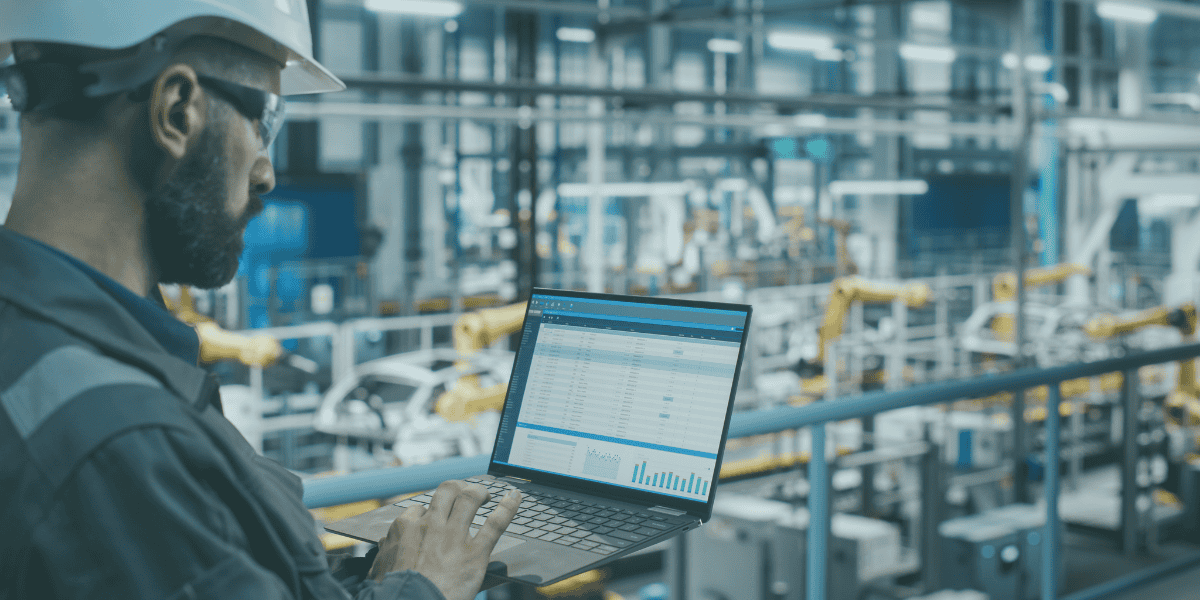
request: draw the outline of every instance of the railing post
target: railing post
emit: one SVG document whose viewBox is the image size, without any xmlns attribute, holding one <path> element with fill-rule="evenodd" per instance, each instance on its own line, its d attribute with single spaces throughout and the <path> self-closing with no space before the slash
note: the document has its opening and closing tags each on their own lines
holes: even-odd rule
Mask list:
<svg viewBox="0 0 1200 600">
<path fill-rule="evenodd" d="M 831 484 L 826 453 L 826 422 L 811 425 L 811 455 L 808 468 L 809 490 L 808 500 L 809 518 L 806 555 L 807 571 L 806 579 L 807 589 L 806 600 L 826 600 L 827 551 L 831 520 L 830 509 L 830 488 Z M 824 368 L 827 384 L 825 402 L 833 401 L 837 396 L 837 367 L 838 355 L 836 343 L 828 343 Z"/>
<path fill-rule="evenodd" d="M 937 346 L 937 366 L 935 372 L 938 379 L 946 380 L 953 376 L 954 370 L 954 341 L 951 335 L 951 327 L 949 313 L 949 305 L 950 295 L 958 290 L 949 286 L 944 267 L 942 267 L 936 280 L 935 305 L 935 338 Z"/>
<path fill-rule="evenodd" d="M 338 381 L 347 376 L 352 372 L 355 365 L 355 332 L 354 321 L 340 324 L 332 337 L 332 343 L 331 352 L 332 358 L 331 373 L 333 381 Z"/>
<path fill-rule="evenodd" d="M 931 430 L 931 425 L 927 423 L 924 428 L 924 439 L 928 447 L 927 451 L 920 459 L 921 495 L 921 512 L 920 521 L 921 533 L 919 550 L 921 561 L 922 585 L 925 592 L 930 593 L 943 589 L 943 583 L 941 559 L 941 543 L 938 530 L 941 520 L 945 486 L 942 480 L 942 467 L 940 447 L 934 443 Z"/>
<path fill-rule="evenodd" d="M 1138 487 L 1136 478 L 1139 455 L 1137 436 L 1140 403 L 1140 395 L 1137 388 L 1138 370 L 1123 371 L 1121 398 L 1123 410 L 1122 421 L 1122 456 L 1120 538 L 1122 552 L 1130 556 L 1138 551 L 1139 515 L 1137 507 Z"/>
<path fill-rule="evenodd" d="M 830 526 L 829 503 L 829 479 L 827 459 L 825 451 L 826 439 L 826 424 L 822 423 L 812 426 L 812 452 L 808 470 L 810 487 L 808 501 L 808 507 L 810 516 L 807 534 L 807 600 L 826 600 L 826 580 L 828 536 Z"/>
<path fill-rule="evenodd" d="M 907 333 L 908 307 L 904 299 L 898 299 L 892 301 L 892 315 L 896 338 L 890 345 L 890 350 L 885 358 L 887 379 L 885 389 L 891 391 L 905 388 L 904 373 L 907 360 L 908 344 Z"/>
<path fill-rule="evenodd" d="M 261 419 L 262 408 L 265 400 L 265 388 L 263 376 L 263 368 L 258 366 L 252 366 L 249 370 L 249 387 L 255 404 L 254 409 Z"/>
<path fill-rule="evenodd" d="M 1059 536 L 1060 444 L 1061 419 L 1060 414 L 1061 399 L 1060 384 L 1050 384 L 1047 397 L 1046 444 L 1045 471 L 1045 490 L 1046 512 L 1041 581 L 1042 593 L 1041 600 L 1055 600 L 1058 589 L 1058 566 L 1060 558 L 1059 551 L 1060 543 Z"/>
<path fill-rule="evenodd" d="M 433 324 L 427 320 L 421 325 L 420 336 L 420 346 L 421 350 L 428 350 L 433 348 Z"/>
<path fill-rule="evenodd" d="M 1026 404 L 1026 389 L 1015 389 L 1013 393 L 1011 408 L 1011 418 L 1013 423 L 1014 473 L 1014 501 L 1018 503 L 1026 503 L 1030 501 L 1029 494 L 1028 443 L 1028 428 L 1025 420 Z"/>
</svg>

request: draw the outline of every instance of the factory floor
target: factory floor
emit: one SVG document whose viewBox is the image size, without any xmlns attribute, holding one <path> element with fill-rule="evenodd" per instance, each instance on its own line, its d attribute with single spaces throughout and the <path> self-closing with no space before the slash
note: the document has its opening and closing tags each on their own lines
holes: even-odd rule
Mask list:
<svg viewBox="0 0 1200 600">
<path fill-rule="evenodd" d="M 1113 600 L 1193 600 L 1200 599 L 1200 570 L 1193 570 L 1139 590 L 1132 591 L 1125 594 L 1109 597 Z"/>
<path fill-rule="evenodd" d="M 1066 540 L 1065 561 L 1066 570 L 1063 596 L 1116 578 L 1170 559 L 1196 552 L 1197 548 L 1191 544 L 1171 542 L 1161 544 L 1153 554 L 1125 557 L 1118 553 L 1111 542 L 1087 535 L 1068 532 Z M 1200 600 L 1200 568 L 1164 578 L 1163 581 L 1135 590 L 1109 597 L 1108 600 Z"/>
</svg>

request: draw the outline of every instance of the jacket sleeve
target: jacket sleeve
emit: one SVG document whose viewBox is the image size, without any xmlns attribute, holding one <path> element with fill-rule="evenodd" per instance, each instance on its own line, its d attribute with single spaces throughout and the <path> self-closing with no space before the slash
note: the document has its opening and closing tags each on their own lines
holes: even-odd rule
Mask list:
<svg viewBox="0 0 1200 600">
<path fill-rule="evenodd" d="M 333 567 L 332 573 L 340 585 L 350 592 L 356 600 L 375 600 L 385 598 L 444 600 L 442 593 L 425 577 L 414 571 L 394 572 L 387 575 L 382 582 L 377 583 L 368 577 L 369 570 L 378 552 L 378 546 L 373 546 L 365 557 L 344 558 Z"/>
<path fill-rule="evenodd" d="M 89 456 L 63 485 L 34 534 L 30 561 L 44 573 L 45 597 L 72 599 L 110 598 L 145 599 L 255 598 L 265 600 L 298 600 L 297 591 L 324 600 L 441 600 L 442 595 L 426 578 L 414 572 L 393 573 L 379 583 L 355 577 L 338 586 L 329 570 L 304 580 L 286 581 L 279 574 L 291 571 L 282 565 L 262 565 L 251 554 L 252 543 L 218 490 L 226 476 L 218 469 L 191 459 L 205 454 L 205 444 L 194 433 L 163 428 L 146 428 L 129 431 L 109 440 Z"/>
</svg>

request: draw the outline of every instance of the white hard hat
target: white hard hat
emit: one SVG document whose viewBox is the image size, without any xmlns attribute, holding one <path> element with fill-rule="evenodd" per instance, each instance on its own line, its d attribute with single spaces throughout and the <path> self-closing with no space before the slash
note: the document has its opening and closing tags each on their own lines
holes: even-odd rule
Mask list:
<svg viewBox="0 0 1200 600">
<path fill-rule="evenodd" d="M 273 58 L 282 64 L 281 89 L 283 95 L 304 94 L 344 90 L 346 85 L 313 58 L 310 24 L 305 0 L 0 0 L 0 62 L 12 55 L 12 42 L 43 42 L 109 49 L 129 48 L 141 44 L 146 45 L 133 60 L 114 61 L 96 72 L 101 78 L 100 83 L 89 88 L 87 95 L 94 96 L 124 89 L 130 83 L 142 83 L 154 77 L 164 65 L 150 56 L 155 50 L 162 54 L 165 45 L 197 34 L 223 38 Z M 150 45 L 157 37 L 159 44 Z"/>
</svg>

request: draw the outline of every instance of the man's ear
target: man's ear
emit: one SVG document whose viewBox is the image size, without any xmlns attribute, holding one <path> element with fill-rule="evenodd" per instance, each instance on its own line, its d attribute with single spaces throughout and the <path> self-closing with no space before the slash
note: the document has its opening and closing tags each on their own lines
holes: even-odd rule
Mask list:
<svg viewBox="0 0 1200 600">
<path fill-rule="evenodd" d="M 184 156 L 188 147 L 204 128 L 207 114 L 206 98 L 199 92 L 200 86 L 196 72 L 187 64 L 174 64 L 163 71 L 155 81 L 149 104 L 151 134 L 156 143 L 171 157 L 177 160 Z"/>
</svg>

